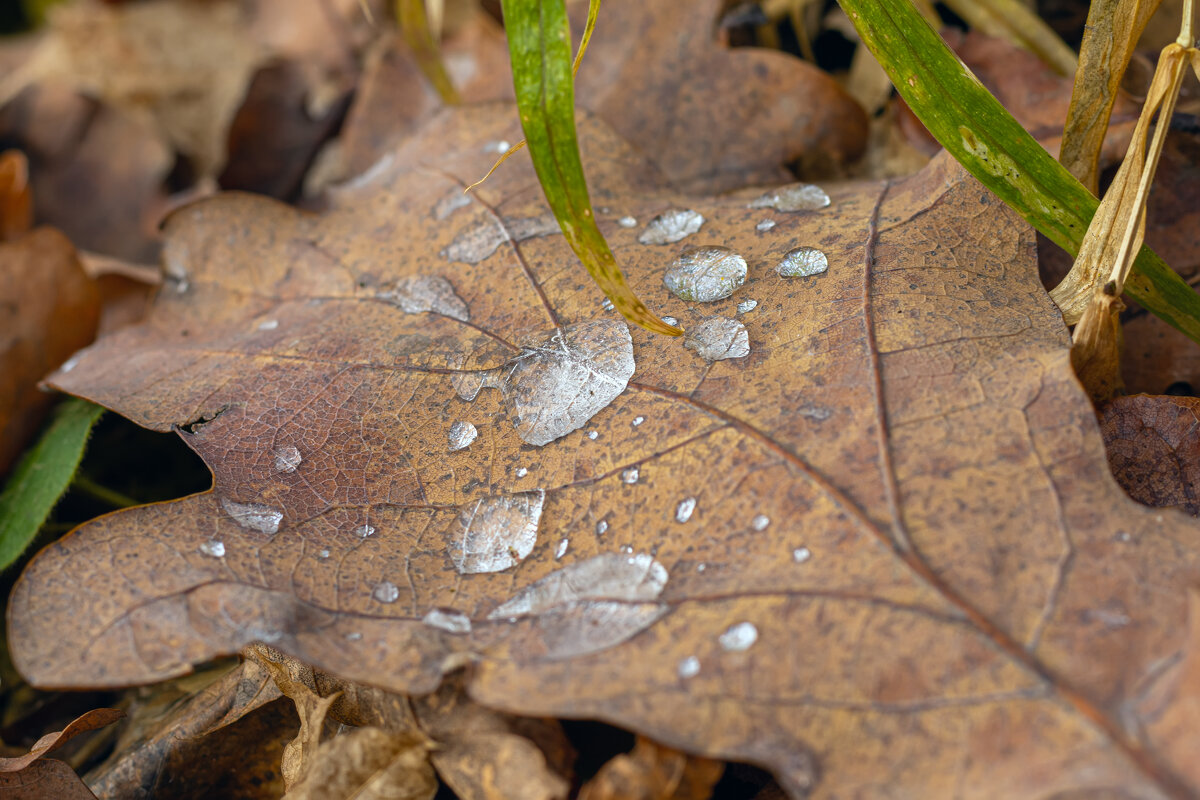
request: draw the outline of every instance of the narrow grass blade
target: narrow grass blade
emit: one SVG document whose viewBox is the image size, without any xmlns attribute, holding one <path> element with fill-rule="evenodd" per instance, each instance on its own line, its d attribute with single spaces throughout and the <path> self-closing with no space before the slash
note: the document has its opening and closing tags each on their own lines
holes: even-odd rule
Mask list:
<svg viewBox="0 0 1200 800">
<path fill-rule="evenodd" d="M 0 496 L 0 571 L 16 561 L 33 540 L 52 508 L 70 484 L 82 457 L 85 446 L 93 426 L 103 412 L 102 407 L 81 399 L 70 398 L 62 402 L 55 410 L 51 420 L 39 439 L 17 464 Z"/>
<path fill-rule="evenodd" d="M 973 29 L 1011 41 L 1033 53 L 1061 75 L 1070 76 L 1075 73 L 1078 59 L 1073 50 L 1044 22 L 1040 16 L 1021 0 L 946 0 L 946 5 L 965 20 Z"/>
<path fill-rule="evenodd" d="M 862 39 L 883 66 L 907 104 L 943 146 L 980 181 L 1042 233 L 1074 256 L 1100 201 L 1042 148 L 979 82 L 918 13 L 910 0 L 840 0 Z M 1148 248 L 1141 247 L 1125 291 L 1141 305 L 1200 343 L 1200 296 Z M 1078 318 L 1088 298 L 1078 309 L 1063 309 L 1068 322 Z"/>
<path fill-rule="evenodd" d="M 442 60 L 438 41 L 433 36 L 426 11 L 425 0 L 396 0 L 395 6 L 397 21 L 406 42 L 411 49 L 420 68 L 445 103 L 449 105 L 456 105 L 460 103 L 460 97 L 446 71 Z"/>
<path fill-rule="evenodd" d="M 676 336 L 683 331 L 659 320 L 635 295 L 625 281 L 613 255 L 595 221 L 582 166 L 575 127 L 570 31 L 564 0 L 503 0 L 502 4 L 522 128 L 544 194 L 569 244 L 618 311 L 627 319 L 651 331 Z"/>
</svg>

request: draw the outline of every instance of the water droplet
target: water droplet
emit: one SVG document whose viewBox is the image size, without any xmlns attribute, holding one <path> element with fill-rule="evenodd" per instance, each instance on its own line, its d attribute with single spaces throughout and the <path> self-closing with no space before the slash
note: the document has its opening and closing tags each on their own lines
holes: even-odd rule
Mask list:
<svg viewBox="0 0 1200 800">
<path fill-rule="evenodd" d="M 737 313 L 747 313 L 755 309 L 758 305 L 758 301 L 753 299 L 748 299 L 738 303 L 737 308 Z"/>
<path fill-rule="evenodd" d="M 459 189 L 453 189 L 436 204 L 433 211 L 435 219 L 440 221 L 445 219 L 459 209 L 471 204 L 472 200 L 471 195 Z"/>
<path fill-rule="evenodd" d="M 707 563 L 702 562 L 697 565 L 696 570 L 699 574 L 703 572 L 707 569 Z"/>
<path fill-rule="evenodd" d="M 699 660 L 694 656 L 690 656 L 678 662 L 677 671 L 680 678 L 685 679 L 689 679 L 696 676 L 700 672 L 701 666 Z"/>
<path fill-rule="evenodd" d="M 695 497 L 687 497 L 678 504 L 675 515 L 676 521 L 680 523 L 686 523 L 691 517 L 696 507 L 697 501 Z"/>
<path fill-rule="evenodd" d="M 788 212 L 816 210 L 829 206 L 831 201 L 828 195 L 817 185 L 800 183 L 786 186 L 764 194 L 750 203 L 748 208 L 772 208 L 779 211 Z"/>
<path fill-rule="evenodd" d="M 695 351 L 700 357 L 709 362 L 720 360 L 745 357 L 750 353 L 748 334 L 744 325 L 740 321 L 722 317 L 708 317 L 690 329 L 685 336 L 684 346 Z"/>
<path fill-rule="evenodd" d="M 1116 539 L 1121 542 L 1126 543 L 1130 542 L 1132 538 L 1131 534 L 1125 531 L 1121 531 L 1116 535 Z"/>
<path fill-rule="evenodd" d="M 478 435 L 478 431 L 472 423 L 463 421 L 456 421 L 450 428 L 448 434 L 448 443 L 450 452 L 455 452 L 469 447 L 476 439 Z"/>
<path fill-rule="evenodd" d="M 430 311 L 453 319 L 465 322 L 470 318 L 469 310 L 465 303 L 456 293 L 451 283 L 443 277 L 434 275 L 432 276 L 413 276 L 400 279 L 386 288 L 376 293 L 376 298 L 393 304 L 401 308 L 405 313 L 416 314 Z"/>
<path fill-rule="evenodd" d="M 596 524 L 595 528 L 597 535 L 603 535 L 608 531 L 609 527 L 609 523 L 605 520 L 601 520 Z"/>
<path fill-rule="evenodd" d="M 198 548 L 203 554 L 213 557 L 220 558 L 225 556 L 226 550 L 224 543 L 217 540 L 211 540 L 201 544 Z"/>
<path fill-rule="evenodd" d="M 812 553 L 808 547 L 800 547 L 793 550 L 792 556 L 794 561 L 797 563 L 803 563 L 808 561 L 812 557 Z"/>
<path fill-rule="evenodd" d="M 535 615 L 555 607 L 584 600 L 608 600 L 628 602 L 640 602 L 653 600 L 661 594 L 669 578 L 665 567 L 648 554 L 640 554 L 629 557 L 608 553 L 566 566 L 553 572 L 517 593 L 514 597 L 488 614 L 489 619 Z"/>
<path fill-rule="evenodd" d="M 638 482 L 640 475 L 638 467 L 631 467 L 623 470 L 620 474 L 620 478 L 623 483 L 631 485 L 635 484 Z"/>
<path fill-rule="evenodd" d="M 601 308 L 606 311 L 612 311 L 616 309 L 612 301 L 606 296 L 601 303 Z"/>
<path fill-rule="evenodd" d="M 422 622 L 427 625 L 454 634 L 461 635 L 470 633 L 472 629 L 472 623 L 468 616 L 460 612 L 453 610 L 436 608 L 431 610 L 423 617 Z"/>
<path fill-rule="evenodd" d="M 277 472 L 290 473 L 295 472 L 297 468 L 302 461 L 302 456 L 296 447 L 292 446 L 283 446 L 275 449 L 274 460 L 274 467 Z"/>
<path fill-rule="evenodd" d="M 586 436 L 590 440 L 595 441 L 598 437 L 598 432 L 594 430 L 587 432 Z"/>
<path fill-rule="evenodd" d="M 515 470 L 515 474 L 517 478 L 521 478 L 525 477 L 528 473 L 528 469 L 524 467 L 520 467 Z"/>
<path fill-rule="evenodd" d="M 760 232 L 765 232 L 774 228 L 777 223 L 773 220 L 769 219 L 765 219 L 756 224 L 756 230 Z"/>
<path fill-rule="evenodd" d="M 555 552 L 555 559 L 561 559 L 567 552 L 569 545 L 569 539 L 564 538 L 559 543 Z"/>
<path fill-rule="evenodd" d="M 707 246 L 684 250 L 670 266 L 663 279 L 664 285 L 680 299 L 692 302 L 710 302 L 728 297 L 744 283 L 747 273 L 747 264 L 743 257 L 727 247 L 717 246 Z"/>
<path fill-rule="evenodd" d="M 763 531 L 770 525 L 770 518 L 763 514 L 758 514 L 751 520 L 751 527 L 756 531 Z"/>
<path fill-rule="evenodd" d="M 329 548 L 322 548 L 318 553 L 318 557 L 322 559 L 327 559 L 331 556 L 331 552 Z"/>
<path fill-rule="evenodd" d="M 560 232 L 557 220 L 550 214 L 541 217 L 509 220 L 502 224 L 494 219 L 486 219 L 470 225 L 459 232 L 454 240 L 439 254 L 450 261 L 472 264 L 481 262 L 492 255 L 500 245 L 510 241 L 520 242 L 533 238 L 550 235 Z"/>
<path fill-rule="evenodd" d="M 60 370 L 63 373 L 68 373 L 74 369 L 78 364 L 81 357 L 81 353 L 76 353 L 61 365 Z"/>
<path fill-rule="evenodd" d="M 376 530 L 373 526 L 368 524 L 365 524 L 355 529 L 355 534 L 359 537 L 365 539 L 375 534 Z"/>
<path fill-rule="evenodd" d="M 350 632 L 345 635 L 345 638 L 350 641 L 359 641 L 363 638 L 363 634 L 360 632 Z"/>
<path fill-rule="evenodd" d="M 624 216 L 617 220 L 617 224 L 621 227 L 626 228 L 632 228 L 637 226 L 637 219 L 632 216 Z"/>
<path fill-rule="evenodd" d="M 376 601 L 387 604 L 393 603 L 400 597 L 400 590 L 395 584 L 388 581 L 382 581 L 375 586 L 372 592 L 372 596 Z"/>
<path fill-rule="evenodd" d="M 801 247 L 788 252 L 782 259 L 776 268 L 777 273 L 784 277 L 806 277 L 824 273 L 828 268 L 827 256 L 820 250 L 809 247 Z"/>
<path fill-rule="evenodd" d="M 664 322 L 672 326 L 678 327 L 678 320 L 671 316 L 664 316 L 660 318 Z"/>
<path fill-rule="evenodd" d="M 460 573 L 471 574 L 503 571 L 518 564 L 532 552 L 537 540 L 538 527 L 545 497 L 544 491 L 539 491 L 479 498 L 473 506 L 464 509 L 445 532 L 451 557 Z"/>
<path fill-rule="evenodd" d="M 639 236 L 638 241 L 643 244 L 650 245 L 659 245 L 677 242 L 690 235 L 699 231 L 704 222 L 704 217 L 694 210 L 673 209 L 662 213 L 652 219 Z"/>
<path fill-rule="evenodd" d="M 635 427 L 640 426 L 645 420 L 644 416 L 638 416 L 633 419 L 631 424 Z"/>
<path fill-rule="evenodd" d="M 261 331 L 268 331 L 277 329 L 279 325 L 278 319 L 270 319 L 259 323 L 257 329 Z"/>
<path fill-rule="evenodd" d="M 651 626 L 669 611 L 669 605 L 654 602 L 640 603 L 605 601 L 581 601 L 557 607 L 537 616 L 536 627 L 538 658 L 555 660 L 581 657 L 619 645 Z"/>
<path fill-rule="evenodd" d="M 276 534 L 283 519 L 283 513 L 266 505 L 255 503 L 239 503 L 222 497 L 220 504 L 225 511 L 236 523 L 245 528 L 268 534 Z"/>
<path fill-rule="evenodd" d="M 758 640 L 758 630 L 751 622 L 741 622 L 732 626 L 719 637 L 718 642 L 723 649 L 729 652 L 740 652 L 748 649 Z"/>
</svg>

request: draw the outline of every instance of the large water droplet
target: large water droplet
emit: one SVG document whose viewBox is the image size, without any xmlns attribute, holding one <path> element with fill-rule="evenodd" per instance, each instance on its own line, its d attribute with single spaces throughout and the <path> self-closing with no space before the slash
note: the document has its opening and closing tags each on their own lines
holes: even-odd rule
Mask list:
<svg viewBox="0 0 1200 800">
<path fill-rule="evenodd" d="M 667 569 L 647 553 L 629 556 L 607 553 L 559 569 L 527 587 L 488 615 L 490 619 L 517 617 L 539 614 L 555 607 L 584 600 L 611 600 L 629 602 L 640 602 L 654 600 L 661 594 L 668 580 Z"/>
<path fill-rule="evenodd" d="M 741 622 L 732 626 L 719 637 L 718 641 L 722 649 L 731 652 L 740 652 L 748 649 L 758 640 L 758 630 L 751 622 Z"/>
<path fill-rule="evenodd" d="M 274 460 L 274 467 L 277 472 L 290 473 L 295 472 L 298 466 L 302 461 L 302 456 L 296 447 L 292 446 L 283 446 L 275 449 Z"/>
<path fill-rule="evenodd" d="M 463 421 L 457 421 L 449 428 L 448 437 L 449 450 L 452 452 L 458 451 L 466 448 L 472 444 L 478 436 L 478 432 L 476 428 L 472 423 Z"/>
<path fill-rule="evenodd" d="M 225 511 L 236 523 L 245 528 L 268 534 L 276 534 L 283 519 L 283 513 L 266 505 L 255 503 L 239 503 L 222 497 L 220 504 Z"/>
<path fill-rule="evenodd" d="M 698 500 L 694 497 L 687 497 L 678 504 L 676 511 L 675 518 L 677 522 L 682 523 L 688 522 L 695 510 Z"/>
<path fill-rule="evenodd" d="M 520 242 L 532 238 L 554 234 L 560 231 L 557 221 L 552 215 L 507 221 L 507 227 L 492 219 L 482 220 L 460 231 L 449 245 L 441 251 L 441 255 L 451 261 L 473 264 L 478 263 L 491 256 L 501 244 L 510 241 Z"/>
<path fill-rule="evenodd" d="M 537 541 L 538 527 L 545 497 L 543 490 L 516 494 L 483 497 L 461 512 L 445 533 L 451 557 L 458 571 L 465 574 L 498 572 L 515 566 L 531 553 Z"/>
<path fill-rule="evenodd" d="M 455 292 L 450 282 L 442 276 L 412 276 L 400 279 L 390 286 L 375 294 L 378 299 L 397 305 L 406 313 L 414 314 L 432 311 L 441 315 L 464 322 L 469 321 L 469 310 L 465 303 Z"/>
<path fill-rule="evenodd" d="M 750 353 L 748 334 L 744 325 L 739 321 L 722 317 L 709 317 L 690 329 L 685 336 L 684 346 L 693 350 L 702 358 L 710 362 L 720 360 L 745 357 Z"/>
<path fill-rule="evenodd" d="M 372 592 L 372 597 L 379 602 L 387 604 L 393 603 L 400 597 L 400 590 L 395 584 L 389 581 L 382 581 L 375 586 Z"/>
<path fill-rule="evenodd" d="M 728 297 L 744 283 L 747 273 L 747 264 L 743 257 L 727 247 L 717 246 L 707 246 L 684 250 L 668 269 L 663 280 L 665 286 L 680 299 L 691 302 L 710 302 Z"/>
<path fill-rule="evenodd" d="M 217 540 L 211 540 L 201 544 L 198 548 L 201 553 L 213 557 L 220 558 L 225 556 L 226 550 L 224 543 Z"/>
<path fill-rule="evenodd" d="M 831 201 L 828 195 L 817 185 L 800 183 L 786 186 L 764 194 L 750 203 L 748 208 L 772 208 L 779 211 L 788 212 L 815 210 L 829 206 Z"/>
<path fill-rule="evenodd" d="M 643 244 L 650 245 L 657 245 L 673 243 L 699 231 L 704 222 L 704 217 L 694 210 L 673 209 L 662 213 L 651 220 L 639 236 L 638 241 Z"/>
<path fill-rule="evenodd" d="M 427 625 L 457 635 L 469 634 L 472 629 L 472 623 L 468 616 L 460 612 L 452 610 L 435 608 L 431 610 L 423 617 L 422 622 Z"/>
<path fill-rule="evenodd" d="M 820 250 L 809 247 L 801 247 L 788 252 L 776 267 L 777 273 L 784 277 L 805 277 L 824 273 L 828 268 L 828 261 L 826 255 Z"/>
<path fill-rule="evenodd" d="M 690 656 L 678 662 L 677 673 L 679 677 L 686 680 L 696 676 L 700 671 L 701 665 L 698 659 L 694 656 Z"/>
<path fill-rule="evenodd" d="M 649 627 L 669 611 L 669 605 L 657 603 L 637 603 L 606 601 L 581 601 L 554 608 L 537 617 L 536 631 L 544 653 L 541 657 L 551 660 L 567 659 L 585 656 L 619 645 Z"/>
</svg>

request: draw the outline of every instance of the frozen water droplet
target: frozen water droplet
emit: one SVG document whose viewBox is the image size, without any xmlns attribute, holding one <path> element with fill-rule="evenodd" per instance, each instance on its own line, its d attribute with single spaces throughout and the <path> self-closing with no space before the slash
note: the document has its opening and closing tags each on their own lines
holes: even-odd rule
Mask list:
<svg viewBox="0 0 1200 800">
<path fill-rule="evenodd" d="M 597 522 L 595 529 L 598 536 L 599 535 L 603 535 L 608 531 L 609 527 L 609 523 L 605 520 L 601 520 Z"/>
<path fill-rule="evenodd" d="M 802 563 L 806 562 L 811 558 L 812 554 L 808 547 L 800 547 L 793 550 L 793 560 L 797 563 Z"/>
<path fill-rule="evenodd" d="M 632 228 L 637 226 L 637 221 L 635 217 L 626 215 L 620 218 L 617 222 L 620 227 L 627 228 Z"/>
<path fill-rule="evenodd" d="M 555 559 L 561 559 L 567 552 L 569 545 L 569 539 L 564 538 L 559 543 L 555 552 Z"/>
<path fill-rule="evenodd" d="M 362 632 L 350 632 L 345 635 L 345 638 L 349 641 L 358 641 L 362 640 L 363 636 Z"/>
<path fill-rule="evenodd" d="M 598 437 L 598 432 L 594 430 L 590 430 L 592 431 L 588 431 L 586 435 L 589 440 L 596 440 Z"/>
<path fill-rule="evenodd" d="M 331 556 L 331 552 L 329 548 L 322 548 L 318 553 L 318 557 L 322 559 L 327 559 Z"/>
<path fill-rule="evenodd" d="M 226 550 L 224 543 L 217 540 L 211 540 L 201 544 L 198 548 L 203 554 L 213 557 L 220 558 L 225 556 Z"/>
<path fill-rule="evenodd" d="M 769 219 L 765 219 L 756 224 L 756 230 L 760 232 L 765 232 L 774 228 L 777 223 L 773 220 Z"/>
<path fill-rule="evenodd" d="M 633 419 L 632 424 L 635 427 L 640 426 L 645 420 L 644 416 L 639 415 Z"/>
<path fill-rule="evenodd" d="M 766 193 L 750 203 L 748 208 L 772 208 L 779 211 L 788 212 L 816 210 L 829 206 L 831 201 L 828 195 L 817 185 L 800 183 L 787 186 Z"/>
<path fill-rule="evenodd" d="M 413 276 L 400 279 L 387 288 L 376 293 L 376 298 L 393 304 L 401 308 L 405 313 L 416 314 L 430 311 L 453 319 L 465 322 L 470 318 L 469 310 L 465 303 L 456 293 L 449 281 L 442 276 Z"/>
<path fill-rule="evenodd" d="M 469 574 L 498 572 L 515 566 L 528 556 L 535 546 L 545 495 L 544 491 L 539 491 L 479 498 L 473 506 L 464 509 L 446 531 L 451 557 L 460 573 Z"/>
<path fill-rule="evenodd" d="M 261 331 L 268 331 L 277 329 L 279 325 L 278 319 L 270 319 L 260 322 L 256 328 Z"/>
<path fill-rule="evenodd" d="M 736 320 L 722 317 L 708 317 L 690 329 L 685 336 L 684 346 L 695 351 L 700 357 L 709 362 L 720 360 L 746 357 L 750 351 L 748 333 L 742 322 Z"/>
<path fill-rule="evenodd" d="M 642 602 L 656 599 L 664 589 L 669 577 L 665 567 L 648 554 L 640 554 L 629 557 L 609 553 L 568 565 L 551 573 L 517 593 L 514 597 L 491 612 L 487 618 L 492 619 L 536 615 L 555 607 L 586 600 L 607 600 L 629 602 Z"/>
<path fill-rule="evenodd" d="M 729 652 L 740 652 L 748 649 L 758 640 L 758 630 L 751 622 L 741 622 L 732 626 L 719 637 L 718 642 L 723 649 Z"/>
<path fill-rule="evenodd" d="M 601 308 L 606 311 L 612 311 L 616 308 L 610 298 L 605 297 L 601 304 Z"/>
<path fill-rule="evenodd" d="M 389 581 L 382 581 L 375 586 L 372 592 L 372 597 L 379 602 L 387 604 L 393 603 L 400 597 L 400 590 L 395 584 Z"/>
<path fill-rule="evenodd" d="M 691 517 L 696 507 L 697 501 L 695 497 L 687 497 L 678 504 L 675 515 L 676 521 L 680 523 L 686 523 Z"/>
<path fill-rule="evenodd" d="M 677 671 L 680 678 L 685 679 L 689 679 L 696 676 L 700 672 L 701 666 L 699 660 L 694 656 L 690 656 L 678 662 Z"/>
<path fill-rule="evenodd" d="M 440 221 L 445 219 L 459 209 L 471 204 L 472 200 L 471 195 L 459 189 L 453 189 L 436 204 L 434 208 L 434 215 L 435 219 Z"/>
<path fill-rule="evenodd" d="M 463 421 L 457 421 L 449 428 L 448 437 L 449 451 L 454 452 L 467 448 L 475 441 L 478 435 L 478 431 L 472 423 Z"/>
<path fill-rule="evenodd" d="M 766 529 L 770 523 L 770 518 L 763 514 L 758 514 L 751 520 L 751 527 L 756 531 L 761 531 Z"/>
<path fill-rule="evenodd" d="M 744 283 L 747 273 L 747 264 L 743 257 L 727 247 L 717 246 L 706 246 L 686 250 L 680 254 L 668 269 L 663 280 L 665 286 L 680 299 L 693 302 L 710 302 L 728 297 Z"/>
<path fill-rule="evenodd" d="M 820 250 L 809 247 L 801 247 L 788 252 L 782 259 L 776 268 L 777 273 L 784 277 L 808 277 L 826 272 L 828 268 L 827 256 Z"/>
<path fill-rule="evenodd" d="M 525 477 L 528 473 L 528 469 L 524 467 L 520 467 L 515 470 L 515 474 L 517 478 L 521 478 Z"/>
<path fill-rule="evenodd" d="M 365 539 L 375 534 L 376 530 L 374 527 L 368 524 L 365 524 L 355 529 L 355 534 L 359 537 Z"/>
<path fill-rule="evenodd" d="M 68 373 L 74 369 L 78 364 L 82 354 L 77 353 L 72 356 L 60 366 L 60 371 L 64 373 Z"/>
<path fill-rule="evenodd" d="M 737 308 L 738 313 L 747 313 L 755 309 L 758 305 L 758 301 L 753 299 L 748 299 L 738 303 Z"/>
<path fill-rule="evenodd" d="M 622 470 L 620 476 L 621 481 L 626 484 L 632 485 L 637 483 L 640 476 L 638 467 L 632 467 Z"/>
<path fill-rule="evenodd" d="M 704 217 L 694 210 L 672 209 L 655 216 L 637 238 L 640 243 L 648 245 L 659 245 L 677 242 L 690 235 L 699 231 L 704 222 Z"/>
<path fill-rule="evenodd" d="M 472 623 L 468 616 L 460 612 L 451 609 L 432 609 L 423 617 L 422 622 L 427 625 L 454 634 L 461 635 L 470 633 L 472 629 Z"/>
<path fill-rule="evenodd" d="M 268 534 L 276 534 L 283 519 L 283 513 L 266 505 L 255 503 L 238 503 L 223 497 L 219 502 L 225 511 L 236 523 L 245 528 Z"/>
<path fill-rule="evenodd" d="M 661 320 L 669 325 L 673 326 L 678 327 L 678 320 L 671 316 L 662 316 Z"/>
<path fill-rule="evenodd" d="M 274 460 L 274 467 L 277 472 L 290 473 L 295 472 L 297 468 L 302 461 L 302 456 L 296 447 L 292 446 L 283 446 L 275 449 Z"/>
</svg>

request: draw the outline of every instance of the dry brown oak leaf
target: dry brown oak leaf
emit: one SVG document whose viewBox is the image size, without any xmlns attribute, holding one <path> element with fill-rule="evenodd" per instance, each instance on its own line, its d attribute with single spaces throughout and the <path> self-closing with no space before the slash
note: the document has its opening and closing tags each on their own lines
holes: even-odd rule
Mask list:
<svg viewBox="0 0 1200 800">
<path fill-rule="evenodd" d="M 1180 506 L 1193 515 L 1200 514 L 1200 398 L 1150 395 L 1136 395 L 1117 398 L 1103 409 L 1100 426 L 1107 445 L 1108 459 L 1114 476 L 1131 497 L 1147 505 L 1158 507 Z"/>
<path fill-rule="evenodd" d="M 1189 700 L 1177 674 L 1186 637 L 1186 589 L 1197 574 L 1196 522 L 1130 502 L 1111 479 L 1092 407 L 1070 371 L 1067 331 L 1036 276 L 1033 232 L 944 156 L 907 181 L 829 186 L 830 206 L 805 213 L 754 207 L 761 189 L 708 198 L 677 193 L 595 116 L 581 116 L 581 140 L 600 223 L 638 295 L 691 331 L 714 315 L 745 325 L 749 355 L 708 363 L 680 341 L 626 328 L 553 230 L 529 162 L 518 158 L 469 199 L 460 193 L 492 160 L 478 143 L 519 137 L 512 107 L 486 106 L 444 112 L 376 168 L 338 191 L 323 215 L 306 215 L 267 199 L 225 194 L 178 211 L 167 224 L 166 282 L 146 323 L 106 336 L 51 382 L 161 431 L 176 429 L 214 470 L 213 491 L 97 518 L 44 550 L 27 568 L 10 597 L 10 645 L 16 666 L 37 686 L 110 686 L 162 680 L 257 639 L 340 677 L 405 693 L 432 692 L 446 672 L 466 666 L 473 700 L 515 714 L 606 719 L 688 753 L 767 765 L 794 797 L 933 797 L 1196 796 L 1200 783 L 1183 753 L 1200 748 L 1200 729 L 1166 713 Z M 749 276 L 730 298 L 686 303 L 664 289 L 664 273 L 682 245 L 726 245 L 746 258 Z M 669 209 L 697 211 L 704 224 L 676 245 L 638 243 Z M 820 247 L 829 270 L 809 277 L 781 277 L 774 268 L 796 247 Z"/>
</svg>

